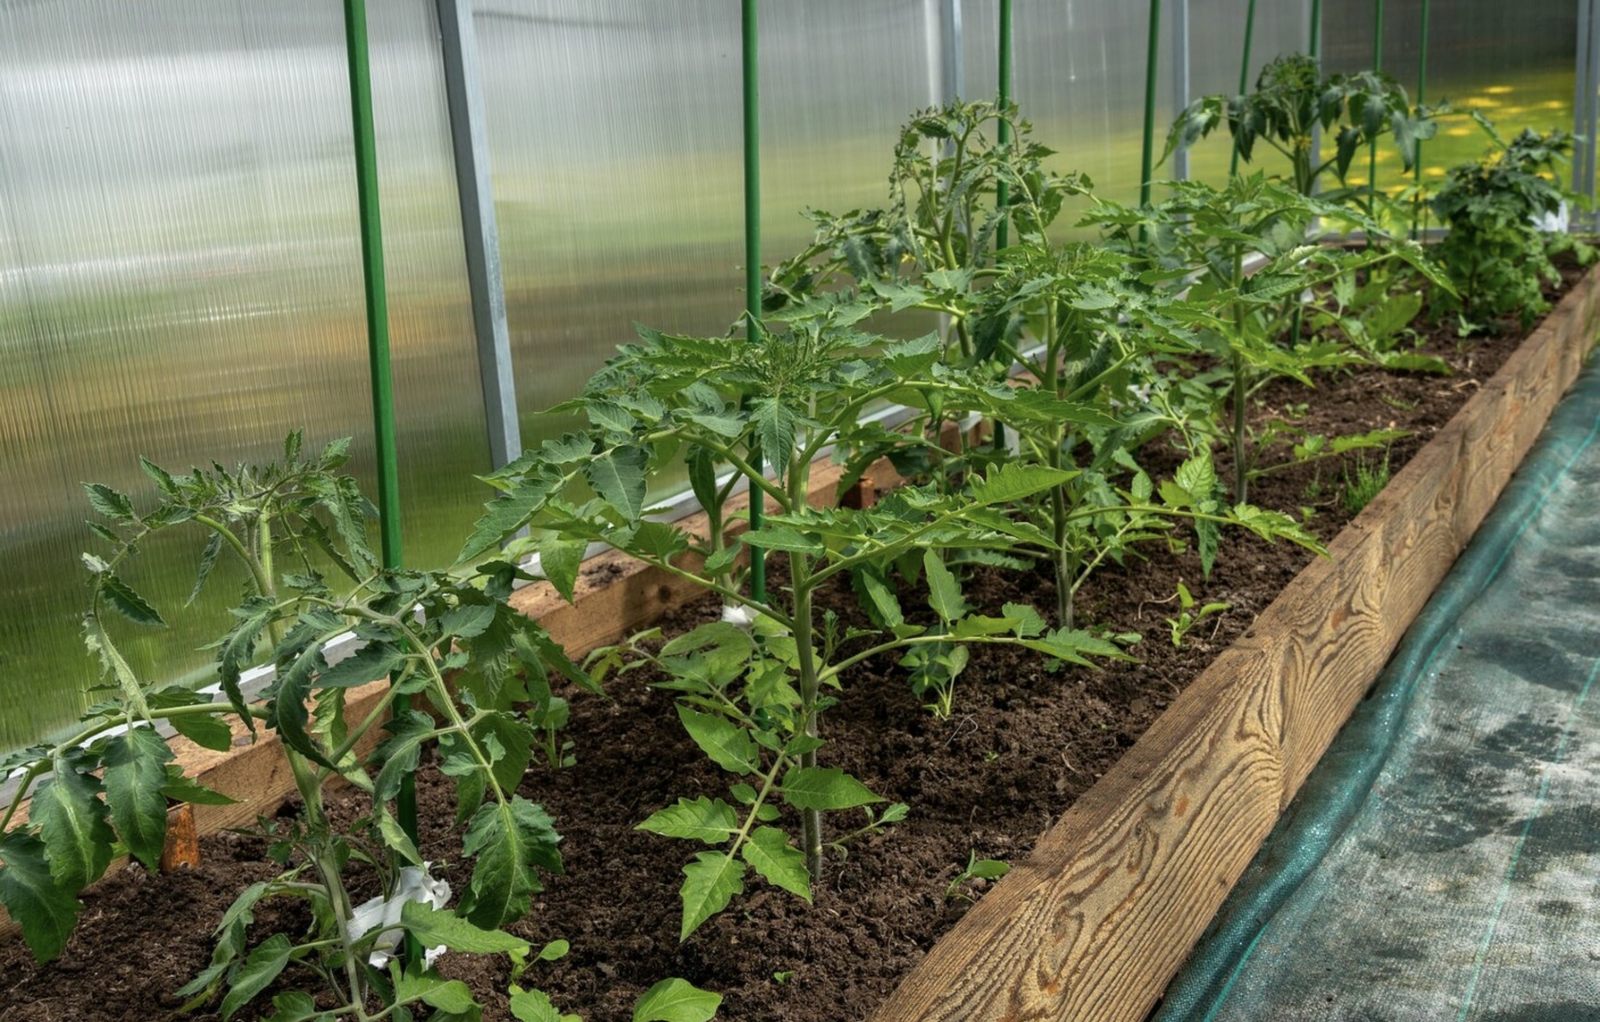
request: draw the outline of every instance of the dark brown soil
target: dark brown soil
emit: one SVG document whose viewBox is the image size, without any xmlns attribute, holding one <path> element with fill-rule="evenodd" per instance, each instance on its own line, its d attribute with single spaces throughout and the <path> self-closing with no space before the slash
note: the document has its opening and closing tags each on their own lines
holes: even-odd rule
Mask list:
<svg viewBox="0 0 1600 1022">
<path fill-rule="evenodd" d="M 536 944 L 563 937 L 573 948 L 564 961 L 535 968 L 525 979 L 589 1022 L 627 1020 L 637 995 L 662 977 L 679 976 L 726 996 L 720 1019 L 838 1022 L 865 1018 L 982 891 L 980 880 L 948 898 L 945 890 L 970 855 L 1015 861 L 1137 738 L 1193 677 L 1250 624 L 1311 556 L 1298 548 L 1229 535 L 1210 579 L 1203 579 L 1196 554 L 1151 545 L 1146 562 L 1105 569 L 1079 596 L 1080 622 L 1142 633 L 1137 663 L 1055 671 L 1039 657 L 980 648 L 960 682 L 955 715 L 943 721 L 921 709 L 891 663 L 858 671 L 825 722 L 828 763 L 844 766 L 883 796 L 913 807 L 906 821 L 833 857 L 811 905 L 752 879 L 745 895 L 683 944 L 678 942 L 680 869 L 694 848 L 632 829 L 644 817 L 680 796 L 723 795 L 727 779 L 683 737 L 669 698 L 630 676 L 612 686 L 612 699 L 577 699 L 568 736 L 577 742 L 576 768 L 530 770 L 521 791 L 550 810 L 562 833 L 567 875 L 554 878 L 516 931 Z M 60 960 L 39 968 L 19 940 L 0 945 L 0 1021 L 146 1021 L 168 1015 L 178 1002 L 170 995 L 208 961 L 214 923 L 242 886 L 275 873 L 259 838 L 223 834 L 204 840 L 201 868 L 158 877 L 128 866 L 87 893 L 80 927 Z M 1265 389 L 1255 412 L 1270 416 L 1308 402 L 1302 425 L 1334 435 L 1390 427 L 1412 430 L 1389 454 L 1397 470 L 1500 365 L 1522 338 L 1509 331 L 1462 345 L 1448 332 L 1430 340 L 1426 350 L 1456 367 L 1451 377 L 1359 372 L 1323 379 L 1314 393 L 1288 385 Z M 1311 515 L 1309 525 L 1326 541 L 1351 517 L 1340 498 L 1347 465 L 1327 462 L 1266 477 L 1252 492 L 1252 503 Z M 449 826 L 455 802 L 447 780 L 425 768 L 419 776 L 425 854 L 457 888 L 468 874 Z M 1008 599 L 1053 606 L 1053 584 L 1046 577 L 979 571 L 965 587 L 969 603 L 997 607 Z M 506 1019 L 506 961 L 449 954 L 440 968 L 472 984 L 493 1019 Z M 1178 616 L 1173 595 L 1180 579 L 1203 601 L 1226 601 L 1231 609 L 1197 625 L 1176 649 L 1166 619 Z M 293 906 L 260 912 L 259 933 L 293 925 Z M 716 611 L 702 604 L 681 612 L 671 624 L 687 628 Z M 839 813 L 834 828 L 857 825 Z"/>
</svg>

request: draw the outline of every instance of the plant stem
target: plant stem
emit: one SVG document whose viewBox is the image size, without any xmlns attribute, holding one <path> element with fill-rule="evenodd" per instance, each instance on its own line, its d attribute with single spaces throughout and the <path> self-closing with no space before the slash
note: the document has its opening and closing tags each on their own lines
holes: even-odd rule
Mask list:
<svg viewBox="0 0 1600 1022">
<path fill-rule="evenodd" d="M 820 677 L 814 641 L 816 633 L 813 606 L 813 595 L 816 583 L 811 573 L 811 558 L 798 552 L 790 555 L 791 588 L 793 595 L 793 616 L 803 733 L 813 739 L 819 736 L 818 703 Z M 823 869 L 821 817 L 819 809 L 802 809 L 802 851 L 806 857 L 807 870 L 814 883 L 821 879 Z M 807 484 L 804 472 L 790 468 L 791 499 L 803 505 Z M 801 768 L 814 768 L 817 763 L 816 749 L 810 749 L 798 757 Z"/>
</svg>

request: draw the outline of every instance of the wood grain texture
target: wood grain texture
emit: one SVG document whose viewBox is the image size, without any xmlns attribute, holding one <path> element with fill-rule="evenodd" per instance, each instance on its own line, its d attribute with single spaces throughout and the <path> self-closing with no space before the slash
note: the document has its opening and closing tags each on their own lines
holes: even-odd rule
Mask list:
<svg viewBox="0 0 1600 1022">
<path fill-rule="evenodd" d="M 1330 557 L 1312 563 L 1159 719 L 1114 768 L 1071 808 L 1033 851 L 942 939 L 873 1017 L 873 1022 L 1021 1022 L 1028 1020 L 1136 1022 L 1146 1017 L 1256 850 L 1494 503 L 1583 363 L 1600 319 L 1600 289 L 1592 273 L 1569 294 L 1545 324 L 1330 546 Z"/>
<path fill-rule="evenodd" d="M 570 604 L 548 583 L 534 583 L 515 592 L 510 601 L 513 608 L 538 621 L 574 658 L 598 647 L 614 643 L 654 623 L 663 614 L 704 595 L 704 591 L 692 583 L 643 564 L 617 551 L 608 551 L 587 560 L 575 588 L 575 598 Z M 831 506 L 844 470 L 839 466 L 821 464 L 811 469 L 810 502 L 817 507 Z M 709 523 L 704 513 L 688 516 L 677 524 L 695 536 L 704 537 Z M 728 511 L 741 511 L 748 508 L 748 494 L 729 500 Z M 746 523 L 738 522 L 728 527 L 730 537 L 743 531 Z M 776 511 L 776 505 L 768 500 L 768 511 Z M 876 489 L 866 494 L 869 502 Z"/>
</svg>

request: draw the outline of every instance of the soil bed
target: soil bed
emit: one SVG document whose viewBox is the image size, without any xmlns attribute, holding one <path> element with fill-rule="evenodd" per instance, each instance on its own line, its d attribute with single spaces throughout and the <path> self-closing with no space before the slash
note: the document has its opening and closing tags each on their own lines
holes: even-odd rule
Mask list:
<svg viewBox="0 0 1600 1022">
<path fill-rule="evenodd" d="M 912 806 L 908 820 L 833 855 L 812 906 L 751 878 L 745 895 L 681 946 L 678 941 L 680 869 L 694 848 L 631 828 L 675 798 L 723 794 L 727 779 L 683 736 L 668 695 L 648 689 L 637 673 L 612 683 L 610 700 L 576 697 L 567 737 L 577 742 L 577 766 L 560 772 L 536 765 L 521 792 L 550 810 L 562 835 L 567 876 L 552 878 L 528 918 L 511 928 L 537 945 L 561 937 L 573 945 L 566 960 L 532 969 L 523 982 L 546 989 L 559 1007 L 592 1022 L 627 1020 L 639 992 L 672 974 L 725 995 L 722 1019 L 842 1022 L 866 1018 L 971 902 L 944 892 L 969 855 L 1015 861 L 1140 735 L 1181 689 L 1244 630 L 1312 556 L 1299 548 L 1227 534 L 1212 577 L 1203 580 L 1195 552 L 1149 545 L 1147 561 L 1106 568 L 1079 594 L 1079 623 L 1145 636 L 1132 650 L 1140 663 L 1054 671 L 1039 657 L 978 646 L 958 684 L 955 715 L 941 721 L 920 708 L 893 663 L 862 665 L 824 722 L 826 762 L 846 767 L 881 795 Z M 0 944 L 0 1019 L 4 1022 L 147 1020 L 168 1016 L 179 1002 L 170 995 L 208 962 L 214 923 L 242 886 L 277 873 L 259 837 L 226 834 L 202 840 L 202 867 L 161 877 L 127 866 L 85 894 L 81 924 L 59 961 L 39 968 L 19 939 Z M 1447 330 L 1430 337 L 1424 349 L 1455 367 L 1450 377 L 1360 371 L 1324 378 L 1314 393 L 1288 384 L 1265 389 L 1254 412 L 1268 418 L 1309 402 L 1302 426 L 1329 436 L 1391 427 L 1412 431 L 1390 449 L 1396 471 L 1504 361 L 1525 335 L 1511 329 L 1462 344 Z M 1294 513 L 1310 508 L 1309 527 L 1327 541 L 1353 516 L 1340 497 L 1348 463 L 1332 460 L 1267 476 L 1252 485 L 1251 503 Z M 424 854 L 458 888 L 467 876 L 453 833 L 454 791 L 435 771 L 418 774 Z M 1051 608 L 1055 598 L 1050 578 L 979 570 L 965 585 L 968 602 L 982 608 L 1018 599 Z M 493 1019 L 507 1019 L 505 961 L 450 954 L 440 969 L 473 985 Z M 1178 615 L 1173 593 L 1181 579 L 1199 600 L 1228 602 L 1232 608 L 1197 625 L 1175 649 L 1166 619 Z M 296 928 L 295 905 L 259 909 L 258 932 Z M 668 628 L 688 628 L 716 613 L 700 603 L 675 614 Z M 856 825 L 847 814 L 835 814 L 832 832 Z M 843 616 L 854 601 L 836 593 L 831 602 Z M 981 880 L 963 891 L 981 897 Z"/>
</svg>

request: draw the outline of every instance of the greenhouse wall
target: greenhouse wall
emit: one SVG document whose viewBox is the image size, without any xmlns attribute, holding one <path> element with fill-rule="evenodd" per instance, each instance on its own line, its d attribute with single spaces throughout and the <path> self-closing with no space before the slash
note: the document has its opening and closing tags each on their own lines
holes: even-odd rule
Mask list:
<svg viewBox="0 0 1600 1022">
<path fill-rule="evenodd" d="M 0 592 L 19 612 L 0 622 L 0 751 L 63 728 L 93 698 L 96 679 L 76 633 L 87 595 L 78 554 L 93 547 L 81 482 L 103 481 L 149 501 L 139 455 L 169 468 L 270 460 L 287 431 L 304 428 L 309 443 L 354 436 L 355 471 L 372 493 L 374 450 L 343 26 L 337 3 L 152 0 L 136 4 L 38 0 L 0 4 L 0 353 L 6 364 L 0 413 Z M 574 392 L 640 321 L 666 330 L 722 334 L 743 310 L 740 5 L 734 0 L 480 0 L 472 6 L 522 442 L 533 443 L 563 426 L 540 411 Z M 377 131 L 399 425 L 400 489 L 408 564 L 447 565 L 488 491 L 472 477 L 491 467 L 434 0 L 369 0 Z M 949 94 L 990 99 L 997 90 L 998 0 L 768 0 L 760 5 L 764 260 L 784 258 L 809 237 L 804 208 L 840 211 L 881 203 L 898 125 Z M 1084 170 L 1108 199 L 1137 200 L 1149 4 L 1127 0 L 1018 0 L 1013 94 L 1062 169 Z M 1568 0 L 1521 3 L 1434 3 L 1430 95 L 1499 111 L 1506 125 L 1571 126 L 1576 5 Z M 242 580 L 220 574 L 186 613 L 198 551 L 174 548 L 146 558 L 135 584 L 173 614 L 174 630 L 121 636 L 138 672 L 168 671 L 173 682 L 203 678 L 211 655 L 198 649 Z M 1188 0 L 1189 96 L 1237 88 L 1247 0 Z M 1310 0 L 1259 4 L 1248 72 L 1310 43 Z M 1324 11 L 1327 64 L 1336 71 L 1371 66 L 1372 4 L 1327 3 Z M 1412 85 L 1419 50 L 1420 2 L 1389 2 L 1384 65 Z M 1177 4 L 1163 3 L 1156 148 L 1179 104 Z M 1214 137 L 1193 153 L 1192 175 L 1222 181 L 1230 147 Z M 1452 122 L 1430 161 L 1483 148 L 1470 125 Z"/>
</svg>

